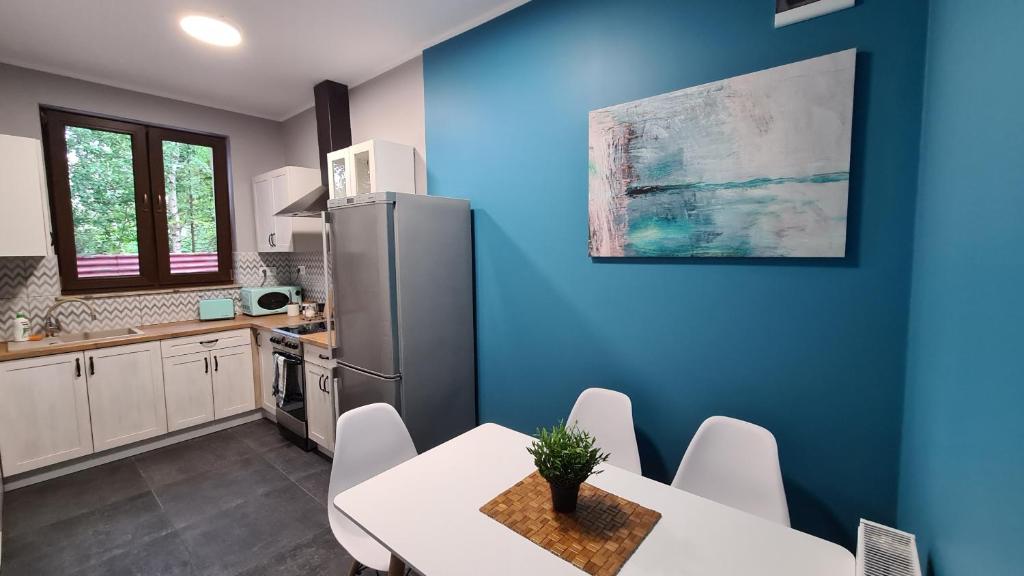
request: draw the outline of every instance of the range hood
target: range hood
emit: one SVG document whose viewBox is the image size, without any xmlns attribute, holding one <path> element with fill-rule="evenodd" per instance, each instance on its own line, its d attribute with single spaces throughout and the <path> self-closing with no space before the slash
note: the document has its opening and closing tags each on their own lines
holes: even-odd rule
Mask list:
<svg viewBox="0 0 1024 576">
<path fill-rule="evenodd" d="M 328 187 L 321 185 L 285 207 L 275 214 L 276 216 L 320 218 L 322 213 L 328 209 L 329 189 Z"/>
<path fill-rule="evenodd" d="M 277 212 L 275 216 L 298 217 L 320 217 L 322 212 L 326 211 L 329 195 L 328 181 L 329 175 L 326 157 L 328 153 L 351 146 L 352 142 L 348 90 L 347 86 L 333 81 L 325 80 L 314 86 L 316 125 L 321 174 L 321 185 Z"/>
</svg>

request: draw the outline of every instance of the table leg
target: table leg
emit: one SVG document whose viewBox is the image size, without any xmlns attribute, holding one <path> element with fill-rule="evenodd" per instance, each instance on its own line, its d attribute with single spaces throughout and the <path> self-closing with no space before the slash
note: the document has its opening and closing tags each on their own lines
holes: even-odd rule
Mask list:
<svg viewBox="0 0 1024 576">
<path fill-rule="evenodd" d="M 406 566 L 404 562 L 394 555 L 392 555 L 390 561 L 388 572 L 388 576 L 405 576 Z"/>
</svg>

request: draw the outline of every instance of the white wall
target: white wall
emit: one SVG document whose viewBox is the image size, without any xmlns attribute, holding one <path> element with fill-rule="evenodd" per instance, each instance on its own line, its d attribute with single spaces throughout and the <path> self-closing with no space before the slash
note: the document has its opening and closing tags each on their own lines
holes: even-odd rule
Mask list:
<svg viewBox="0 0 1024 576">
<path fill-rule="evenodd" d="M 190 130 L 219 134 L 229 137 L 231 174 L 233 183 L 234 250 L 244 252 L 256 250 L 251 184 L 252 176 L 285 165 L 281 123 L 250 116 L 13 66 L 0 63 L 0 133 L 37 138 L 41 138 L 39 106 L 43 104 Z"/>
<path fill-rule="evenodd" d="M 283 122 L 278 122 L 0 63 L 0 133 L 40 138 L 39 105 L 49 105 L 172 127 L 224 135 L 229 138 L 233 197 L 234 250 L 238 252 L 256 251 L 251 182 L 254 175 L 288 165 L 319 167 L 315 114 L 312 107 Z M 425 141 L 422 57 L 417 57 L 350 90 L 350 103 L 353 143 L 376 138 L 412 145 L 416 150 L 416 177 L 418 190 L 426 192 Z M 296 242 L 298 251 L 319 251 L 319 238 L 300 238 Z"/>
<path fill-rule="evenodd" d="M 417 150 L 416 175 L 418 191 L 426 192 L 425 141 L 422 57 L 417 57 L 377 77 L 350 89 L 350 112 L 354 144 L 374 138 L 392 141 L 413 146 Z M 287 164 L 318 168 L 319 160 L 314 109 L 310 108 L 283 122 L 284 155 Z"/>
</svg>

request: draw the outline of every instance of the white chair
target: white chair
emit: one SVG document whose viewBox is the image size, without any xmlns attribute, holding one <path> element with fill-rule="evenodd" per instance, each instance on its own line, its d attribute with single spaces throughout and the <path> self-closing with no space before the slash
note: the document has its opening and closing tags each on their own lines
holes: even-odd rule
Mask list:
<svg viewBox="0 0 1024 576">
<path fill-rule="evenodd" d="M 570 427 L 575 425 L 595 438 L 597 447 L 610 455 L 607 463 L 641 475 L 641 466 L 637 442 L 633 424 L 631 402 L 628 396 L 619 392 L 598 388 L 588 388 L 581 393 L 570 413 L 566 426 Z"/>
<path fill-rule="evenodd" d="M 744 421 L 722 416 L 713 416 L 702 423 L 688 447 L 673 481 L 672 486 L 786 526 L 791 525 L 779 461 L 776 441 L 772 433 L 764 428 Z"/>
<path fill-rule="evenodd" d="M 337 421 L 335 449 L 328 493 L 328 518 L 334 536 L 354 560 L 350 574 L 357 574 L 363 566 L 382 572 L 388 572 L 391 556 L 388 551 L 338 511 L 333 504 L 334 498 L 340 493 L 417 455 L 413 442 L 400 416 L 390 404 L 376 403 L 345 412 Z"/>
</svg>

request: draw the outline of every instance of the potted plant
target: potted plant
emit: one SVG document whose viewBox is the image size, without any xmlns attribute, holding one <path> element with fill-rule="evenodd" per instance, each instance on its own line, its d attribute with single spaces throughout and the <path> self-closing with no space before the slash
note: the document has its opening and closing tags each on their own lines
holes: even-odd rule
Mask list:
<svg viewBox="0 0 1024 576">
<path fill-rule="evenodd" d="M 610 457 L 595 447 L 595 440 L 590 434 L 574 425 L 568 428 L 561 421 L 549 430 L 540 428 L 535 436 L 537 438 L 527 450 L 533 457 L 539 473 L 549 484 L 551 490 L 553 507 L 556 512 L 565 513 L 575 513 L 580 485 L 593 474 L 601 473 L 594 468 Z"/>
</svg>

